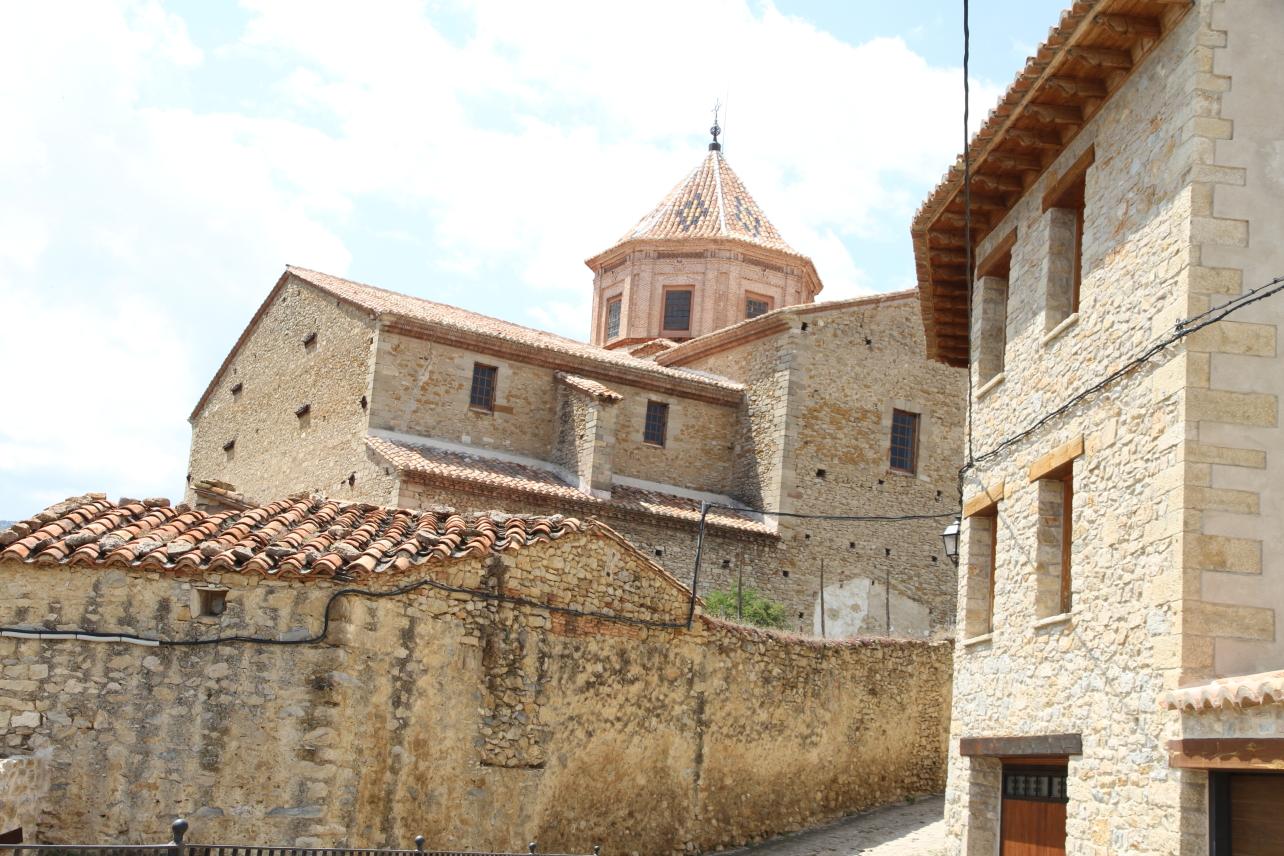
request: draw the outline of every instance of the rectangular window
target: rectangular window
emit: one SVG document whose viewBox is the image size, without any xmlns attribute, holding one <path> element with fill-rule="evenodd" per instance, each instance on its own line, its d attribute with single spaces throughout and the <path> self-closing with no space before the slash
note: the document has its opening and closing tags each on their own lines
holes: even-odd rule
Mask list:
<svg viewBox="0 0 1284 856">
<path fill-rule="evenodd" d="M 692 289 L 672 289 L 664 292 L 663 329 L 667 331 L 689 331 L 691 324 Z"/>
<path fill-rule="evenodd" d="M 1046 329 L 1051 330 L 1071 315 L 1079 312 L 1082 281 L 1084 272 L 1083 265 L 1086 198 L 1086 175 L 1094 160 L 1094 149 L 1089 148 L 1063 175 L 1044 197 L 1044 210 L 1048 220 L 1048 255 L 1046 291 Z"/>
<path fill-rule="evenodd" d="M 746 319 L 751 319 L 767 313 L 771 310 L 771 302 L 766 298 L 753 295 L 746 296 L 746 306 L 745 315 Z"/>
<path fill-rule="evenodd" d="M 1042 476 L 1038 481 L 1038 529 L 1036 559 L 1036 617 L 1043 618 L 1067 613 L 1071 610 L 1073 501 L 1074 497 L 1072 462 Z"/>
<path fill-rule="evenodd" d="M 493 413 L 496 394 L 497 367 L 474 363 L 470 397 L 470 407 Z"/>
<path fill-rule="evenodd" d="M 667 403 L 648 401 L 644 427 L 644 442 L 655 445 L 664 446 L 666 441 L 667 423 L 669 407 Z"/>
<path fill-rule="evenodd" d="M 980 637 L 993 632 L 995 624 L 995 610 L 997 583 L 999 509 L 1005 490 L 1004 484 L 1000 481 L 964 502 L 963 515 L 965 522 L 965 555 L 960 555 L 961 583 L 965 593 L 964 631 L 966 638 Z"/>
<path fill-rule="evenodd" d="M 919 414 L 897 409 L 893 411 L 890 450 L 890 465 L 892 469 L 912 474 L 916 472 L 918 448 Z"/>
<path fill-rule="evenodd" d="M 606 338 L 611 339 L 619 336 L 622 306 L 622 299 L 617 298 L 609 301 L 607 305 Z"/>
<path fill-rule="evenodd" d="M 1061 543 L 1060 606 L 1061 614 L 1070 612 L 1072 605 L 1072 561 L 1073 487 L 1073 478 L 1072 471 L 1068 470 L 1061 482 L 1063 497 Z"/>
</svg>

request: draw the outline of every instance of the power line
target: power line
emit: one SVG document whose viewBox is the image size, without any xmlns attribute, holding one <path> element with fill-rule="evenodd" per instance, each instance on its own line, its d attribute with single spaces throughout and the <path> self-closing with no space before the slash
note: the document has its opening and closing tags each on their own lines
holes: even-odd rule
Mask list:
<svg viewBox="0 0 1284 856">
<path fill-rule="evenodd" d="M 689 627 L 689 623 L 650 620 L 552 605 L 529 599 L 507 595 L 497 592 L 454 586 L 426 578 L 397 588 L 383 591 L 353 588 L 336 590 L 327 600 L 322 614 L 322 626 L 319 632 L 307 637 L 295 639 L 238 635 L 198 639 L 161 639 L 133 634 L 83 630 L 67 631 L 54 631 L 38 628 L 0 627 L 0 633 L 17 638 L 81 639 L 85 641 L 119 641 L 148 646 L 190 647 L 230 643 L 276 645 L 282 646 L 312 644 L 326 640 L 330 631 L 332 605 L 341 597 L 350 596 L 380 598 L 404 595 L 423 588 L 431 588 L 450 593 L 464 593 L 479 599 L 531 607 L 551 612 L 657 629 L 677 629 Z"/>
<path fill-rule="evenodd" d="M 1173 332 L 1148 347 L 1131 360 L 1090 386 L 1076 394 L 1056 409 L 1046 413 L 1022 431 L 1010 436 L 988 451 L 976 457 L 961 469 L 961 474 L 974 467 L 978 463 L 992 458 L 1035 433 L 1039 429 L 1087 398 L 1148 362 L 1174 344 L 1188 336 L 1224 319 L 1238 310 L 1278 293 L 1284 286 L 1284 276 L 1278 276 L 1268 282 L 1226 303 L 1179 322 L 1175 326 Z"/>
</svg>

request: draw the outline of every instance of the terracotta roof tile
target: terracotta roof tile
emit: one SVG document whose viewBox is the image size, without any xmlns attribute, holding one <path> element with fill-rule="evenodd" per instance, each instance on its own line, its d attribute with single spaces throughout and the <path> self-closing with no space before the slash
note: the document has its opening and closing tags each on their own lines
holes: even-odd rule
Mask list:
<svg viewBox="0 0 1284 856">
<path fill-rule="evenodd" d="M 1236 709 L 1273 703 L 1284 704 L 1284 670 L 1218 679 L 1206 684 L 1166 692 L 1161 698 L 1162 707 L 1172 710 L 1199 712 L 1209 710 Z"/>
<path fill-rule="evenodd" d="M 604 364 L 638 370 L 657 376 L 738 392 L 743 391 L 743 385 L 726 378 L 657 366 L 654 362 L 633 357 L 625 352 L 607 349 L 437 302 L 391 291 L 294 266 L 287 266 L 288 272 L 333 295 L 377 314 L 387 314 L 425 323 L 436 324 L 466 332 L 491 336 L 550 352 Z"/>
<path fill-rule="evenodd" d="M 554 375 L 558 381 L 585 394 L 603 401 L 612 402 L 617 402 L 623 399 L 622 395 L 596 381 L 584 377 L 563 372 L 558 372 Z"/>
<path fill-rule="evenodd" d="M 616 245 L 640 239 L 701 238 L 729 238 L 799 256 L 803 256 L 787 243 L 748 192 L 738 175 L 733 171 L 720 151 L 709 151 L 701 163 L 664 197 L 660 203 L 620 238 Z"/>
<path fill-rule="evenodd" d="M 371 449 L 403 473 L 427 477 L 432 480 L 481 488 L 488 492 L 508 490 L 525 497 L 555 502 L 562 506 L 569 506 L 582 513 L 613 514 L 646 514 L 690 524 L 699 523 L 700 503 L 695 499 L 623 485 L 613 485 L 611 499 L 603 499 L 587 494 L 568 484 L 551 471 L 525 464 L 453 451 L 380 436 L 367 436 L 366 441 Z M 710 526 L 768 535 L 774 534 L 768 526 L 749 517 L 730 510 L 716 509 L 708 515 L 707 522 Z"/>
<path fill-rule="evenodd" d="M 109 502 L 103 494 L 88 494 L 68 499 L 0 533 L 0 558 L 30 563 L 97 566 L 114 565 L 176 571 L 221 570 L 278 577 L 350 579 L 405 570 L 422 564 L 509 551 L 583 530 L 585 526 L 573 518 L 417 511 L 299 496 L 247 509 L 212 513 L 148 501 Z"/>
</svg>

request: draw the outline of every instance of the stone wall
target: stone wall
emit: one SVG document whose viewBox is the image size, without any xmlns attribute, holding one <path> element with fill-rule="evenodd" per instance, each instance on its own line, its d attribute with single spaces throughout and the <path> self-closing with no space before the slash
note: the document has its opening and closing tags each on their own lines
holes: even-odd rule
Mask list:
<svg viewBox="0 0 1284 856">
<path fill-rule="evenodd" d="M 557 444 L 559 387 L 554 368 L 482 354 L 385 330 L 380 335 L 375 371 L 370 426 L 405 433 L 549 461 Z M 736 406 L 722 405 L 612 382 L 608 386 L 624 398 L 615 405 L 615 431 L 612 461 L 615 474 L 665 484 L 677 483 L 692 490 L 726 493 L 730 480 Z M 497 367 L 498 377 L 494 412 L 482 411 L 469 407 L 469 394 L 474 362 Z M 670 404 L 667 441 L 663 448 L 643 442 L 643 423 L 649 399 Z"/>
<path fill-rule="evenodd" d="M 205 478 L 225 481 L 250 497 L 280 497 L 302 491 L 319 492 L 340 499 L 388 503 L 395 480 L 367 458 L 364 446 L 375 323 L 367 315 L 288 275 L 281 287 L 269 297 L 243 343 L 213 387 L 204 406 L 193 415 L 188 500 L 192 499 L 190 485 Z"/>
<path fill-rule="evenodd" d="M 809 642 L 698 619 L 692 630 L 653 627 L 425 588 L 407 595 L 376 599 L 347 596 L 332 604 L 330 636 L 322 643 L 291 646 L 240 644 L 182 647 L 0 638 L 0 667 L 30 676 L 0 684 L 0 708 L 31 719 L 4 732 L 9 752 L 51 751 L 52 791 L 37 826 L 45 841 L 165 841 L 174 814 L 190 818 L 190 840 L 403 847 L 421 832 L 433 847 L 517 849 L 536 839 L 544 851 L 583 852 L 599 841 L 607 853 L 695 853 L 764 836 L 942 787 L 950 660 L 948 645 L 906 641 Z M 286 581 L 227 573 L 184 578 L 168 573 L 6 563 L 0 565 L 0 624 L 109 630 L 180 639 L 239 633 L 295 638 L 315 629 L 335 588 L 325 580 Z M 628 546 L 597 529 L 512 553 L 419 568 L 444 582 L 629 617 L 685 619 L 686 593 Z M 191 585 L 202 580 L 228 587 L 227 610 L 219 619 L 189 617 Z"/>
<path fill-rule="evenodd" d="M 698 592 L 703 596 L 716 589 L 731 589 L 742 580 L 745 588 L 754 587 L 789 609 L 791 631 L 810 632 L 809 595 L 801 594 L 792 577 L 782 575 L 780 569 L 787 559 L 778 539 L 772 535 L 708 526 L 703 544 Z M 624 536 L 642 552 L 688 586 L 692 581 L 698 537 L 698 525 L 682 521 L 671 521 L 639 513 L 603 514 L 600 518 Z M 498 500 L 493 495 L 410 480 L 402 482 L 396 505 L 411 508 L 430 508 L 439 506 L 478 511 L 488 510 L 498 504 L 511 513 L 552 514 L 566 511 L 547 501 L 534 500 L 522 501 L 508 497 Z M 805 612 L 807 619 L 798 619 L 798 612 Z"/>
<path fill-rule="evenodd" d="M 948 514 L 957 508 L 965 374 L 926 360 L 916 298 L 901 295 L 810 307 L 789 312 L 787 328 L 767 337 L 747 340 L 684 364 L 743 381 L 750 390 L 740 427 L 736 495 L 757 507 L 803 514 Z M 949 517 L 884 523 L 780 518 L 781 560 L 765 574 L 754 575 L 753 585 L 768 590 L 786 590 L 791 617 L 812 633 L 821 633 L 821 580 L 824 576 L 825 633 L 836 636 L 870 633 L 922 635 L 946 631 L 953 625 L 956 593 L 954 568 L 944 555 L 940 535 Z M 919 415 L 918 463 L 912 475 L 890 468 L 891 413 L 897 408 Z"/>
<path fill-rule="evenodd" d="M 1160 709 L 1158 697 L 1211 664 L 1205 636 L 1254 637 L 1265 629 L 1250 610 L 1210 609 L 1192 602 L 1190 587 L 1204 571 L 1252 573 L 1237 545 L 1191 538 L 1205 509 L 1237 499 L 1209 481 L 1210 462 L 1252 465 L 1253 457 L 1193 430 L 1201 410 L 1214 422 L 1240 422 L 1254 407 L 1206 393 L 1208 364 L 1194 338 L 1172 348 L 991 458 L 988 452 L 1135 356 L 1208 301 L 1207 292 L 1239 287 L 1237 277 L 1199 267 L 1198 235 L 1220 227 L 1204 222 L 1209 199 L 1191 177 L 1210 174 L 1206 121 L 1213 45 L 1226 40 L 1208 29 L 1214 3 L 1201 2 L 1171 30 L 980 246 L 982 260 L 1016 229 L 1008 287 L 1003 372 L 987 386 L 977 386 L 973 412 L 975 453 L 982 458 L 965 483 L 965 507 L 989 508 L 963 525 L 959 605 L 963 628 L 956 660 L 947 827 L 952 853 L 989 856 L 997 851 L 999 759 L 960 757 L 956 740 L 965 736 L 1082 734 L 1083 753 L 1068 760 L 1067 853 L 1194 854 L 1208 852 L 1206 774 L 1170 768 L 1164 742 L 1180 735 L 1177 714 Z M 1087 173 L 1080 311 L 1062 319 L 1063 307 L 1048 297 L 1050 254 L 1056 250 L 1057 209 L 1044 210 L 1044 194 L 1093 145 L 1096 158 Z M 1038 474 L 1061 456 L 1072 470 L 1071 607 L 1061 613 L 1049 607 L 1039 547 L 1042 516 L 1054 512 Z M 989 540 L 997 535 L 992 593 Z M 975 342 L 974 360 L 994 343 Z"/>
<path fill-rule="evenodd" d="M 46 800 L 49 783 L 48 751 L 35 755 L 28 755 L 0 758 L 0 835 L 21 829 L 23 841 L 29 842 L 38 840 L 38 821 Z M 15 669 L 29 675 L 30 669 Z M 29 713 L 24 719 L 33 719 Z M 18 720 L 23 721 L 21 713 Z"/>
</svg>

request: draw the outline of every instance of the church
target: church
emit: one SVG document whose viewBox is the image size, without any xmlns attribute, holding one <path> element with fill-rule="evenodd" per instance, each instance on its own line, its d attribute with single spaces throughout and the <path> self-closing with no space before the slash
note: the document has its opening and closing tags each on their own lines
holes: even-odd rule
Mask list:
<svg viewBox="0 0 1284 856">
<path fill-rule="evenodd" d="M 823 284 L 812 260 L 786 242 L 731 168 L 716 137 L 696 167 L 613 245 L 586 261 L 593 275 L 592 321 L 585 343 L 433 301 L 429 282 L 405 294 L 299 267 L 287 266 L 192 410 L 188 501 L 205 508 L 236 508 L 301 492 L 398 507 L 598 518 L 682 581 L 693 582 L 699 557 L 698 592 L 752 588 L 786 607 L 790 630 L 832 636 L 876 633 L 931 637 L 953 628 L 956 604 L 955 570 L 939 536 L 956 508 L 966 389 L 965 371 L 926 359 L 917 293 L 908 291 L 817 303 Z M 834 517 L 916 517 L 886 522 Z"/>
</svg>

